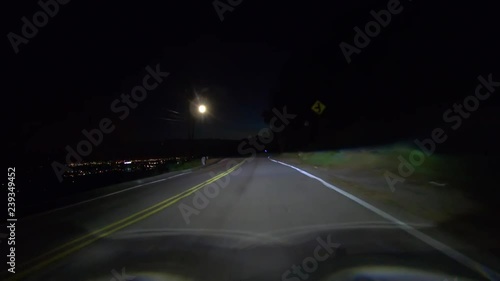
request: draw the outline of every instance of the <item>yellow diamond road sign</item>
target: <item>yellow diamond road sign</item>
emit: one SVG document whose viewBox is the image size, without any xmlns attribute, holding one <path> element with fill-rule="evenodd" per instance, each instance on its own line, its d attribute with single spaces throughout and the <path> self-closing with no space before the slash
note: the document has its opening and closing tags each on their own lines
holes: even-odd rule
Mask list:
<svg viewBox="0 0 500 281">
<path fill-rule="evenodd" d="M 319 115 L 321 115 L 325 109 L 326 107 L 323 103 L 318 100 L 313 104 L 313 106 L 311 108 L 313 111 Z"/>
</svg>

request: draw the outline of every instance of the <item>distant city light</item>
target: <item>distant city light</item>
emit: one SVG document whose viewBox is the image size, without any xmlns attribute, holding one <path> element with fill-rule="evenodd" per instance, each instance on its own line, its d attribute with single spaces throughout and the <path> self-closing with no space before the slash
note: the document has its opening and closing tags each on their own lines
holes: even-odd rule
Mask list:
<svg viewBox="0 0 500 281">
<path fill-rule="evenodd" d="M 85 177 L 91 175 L 102 175 L 117 172 L 146 171 L 157 169 L 161 170 L 165 168 L 163 165 L 170 162 L 180 164 L 181 162 L 189 160 L 186 157 L 173 156 L 165 158 L 137 159 L 127 160 L 115 160 L 93 161 L 77 163 L 72 163 L 68 164 L 72 169 L 65 174 L 64 177 L 69 178 Z"/>
</svg>

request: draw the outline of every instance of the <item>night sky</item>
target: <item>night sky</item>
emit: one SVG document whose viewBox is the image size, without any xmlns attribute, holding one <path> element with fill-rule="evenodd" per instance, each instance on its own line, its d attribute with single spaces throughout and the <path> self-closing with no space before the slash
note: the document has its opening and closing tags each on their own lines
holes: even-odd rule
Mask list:
<svg viewBox="0 0 500 281">
<path fill-rule="evenodd" d="M 82 139 L 81 130 L 96 128 L 102 118 L 112 118 L 117 129 L 106 137 L 105 142 L 159 141 L 187 137 L 186 120 L 189 102 L 197 92 L 208 101 L 210 114 L 196 129 L 195 138 L 241 139 L 254 134 L 267 125 L 262 115 L 269 107 L 286 105 L 300 112 L 303 119 L 315 118 L 309 107 L 317 98 L 327 104 L 332 133 L 366 120 L 374 120 L 382 124 L 430 107 L 439 112 L 472 92 L 480 74 L 498 73 L 500 45 L 498 41 L 498 27 L 495 7 L 480 4 L 470 7 L 464 2 L 400 1 L 405 9 L 401 14 L 393 16 L 391 23 L 358 55 L 353 55 L 351 64 L 347 63 L 339 47 L 341 41 L 352 44 L 355 26 L 363 27 L 371 19 L 370 10 L 386 8 L 388 1 L 325 1 L 318 3 L 283 1 L 244 1 L 220 20 L 211 1 L 139 2 L 72 1 L 61 6 L 58 12 L 28 43 L 19 45 L 19 53 L 15 54 L 6 35 L 4 39 L 8 92 L 4 97 L 3 126 L 17 137 L 8 139 L 8 149 L 44 152 L 59 150 Z M 147 65 L 156 66 L 171 74 L 122 122 L 109 108 L 112 102 L 141 82 Z M 40 9 L 36 1 L 12 2 L 4 21 L 5 31 L 20 34 L 23 16 L 30 18 Z M 441 120 L 431 112 L 420 115 L 424 129 Z M 497 112 L 493 100 L 483 112 Z"/>
<path fill-rule="evenodd" d="M 27 45 L 21 44 L 19 54 L 14 55 L 12 50 L 7 55 L 12 62 L 11 71 L 15 95 L 9 95 L 16 121 L 16 127 L 22 123 L 22 132 L 27 134 L 29 146 L 38 146 L 42 149 L 49 147 L 55 148 L 78 140 L 81 130 L 96 127 L 99 120 L 111 114 L 109 107 L 112 101 L 141 81 L 145 66 L 160 64 L 162 70 L 172 73 L 126 120 L 117 124 L 118 129 L 108 137 L 115 139 L 157 140 L 187 137 L 183 123 L 161 121 L 169 116 L 168 109 L 187 114 L 186 105 L 195 92 L 202 93 L 211 104 L 211 116 L 205 120 L 203 128 L 197 128 L 196 137 L 240 139 L 252 133 L 266 125 L 260 116 L 268 101 L 267 97 L 287 56 L 286 50 L 277 52 L 264 38 L 254 41 L 255 34 L 248 37 L 235 35 L 246 31 L 220 21 L 211 3 L 207 1 L 171 5 L 126 3 L 114 4 L 71 2 L 61 7 L 59 12 Z M 14 31 L 20 29 L 22 22 L 18 19 L 24 15 L 32 15 L 38 5 L 33 1 L 12 11 L 8 27 Z"/>
</svg>

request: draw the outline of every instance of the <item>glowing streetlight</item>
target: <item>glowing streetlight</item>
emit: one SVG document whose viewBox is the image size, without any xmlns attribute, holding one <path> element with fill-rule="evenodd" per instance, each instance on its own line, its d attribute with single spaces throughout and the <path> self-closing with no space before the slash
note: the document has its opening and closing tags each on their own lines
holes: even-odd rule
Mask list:
<svg viewBox="0 0 500 281">
<path fill-rule="evenodd" d="M 204 114 L 206 111 L 206 106 L 204 105 L 199 105 L 198 110 L 200 113 Z"/>
</svg>

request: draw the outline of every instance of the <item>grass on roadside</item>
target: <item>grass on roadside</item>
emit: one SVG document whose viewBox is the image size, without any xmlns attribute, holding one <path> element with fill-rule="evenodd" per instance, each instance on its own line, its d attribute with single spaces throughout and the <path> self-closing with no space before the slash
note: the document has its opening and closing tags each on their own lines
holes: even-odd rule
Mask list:
<svg viewBox="0 0 500 281">
<path fill-rule="evenodd" d="M 463 187 L 469 180 L 467 176 L 467 163 L 471 160 L 467 157 L 438 154 L 433 154 L 429 156 L 422 153 L 418 148 L 402 144 L 397 144 L 380 147 L 365 148 L 331 151 L 303 152 L 293 153 L 285 153 L 281 156 L 296 159 L 301 163 L 321 167 L 336 169 L 344 169 L 370 171 L 378 175 L 383 175 L 386 171 L 390 171 L 396 175 L 400 174 L 398 170 L 401 163 L 408 161 L 415 171 L 406 179 L 412 182 L 427 184 L 430 180 L 439 183 L 452 184 L 457 187 Z M 416 158 L 412 161 L 416 165 L 411 164 L 410 154 Z M 423 162 L 419 157 L 423 156 Z"/>
<path fill-rule="evenodd" d="M 407 177 L 405 183 L 412 183 L 412 189 L 406 189 L 406 193 L 400 192 L 395 194 L 365 187 L 363 182 L 355 180 L 345 180 L 333 175 L 328 179 L 334 184 L 342 187 L 346 187 L 356 195 L 361 195 L 372 200 L 403 209 L 418 216 L 438 223 L 440 228 L 465 241 L 476 241 L 477 246 L 498 253 L 498 242 L 491 233 L 497 233 L 499 221 L 490 215 L 496 213 L 497 199 L 500 195 L 495 176 L 497 172 L 493 167 L 492 162 L 496 157 L 490 154 L 478 153 L 476 149 L 474 153 L 466 153 L 454 155 L 436 153 L 425 157 L 421 165 L 415 165 L 415 172 Z M 380 147 L 351 149 L 346 150 L 287 153 L 280 155 L 285 159 L 296 164 L 304 164 L 338 171 L 349 170 L 361 173 L 350 173 L 355 176 L 364 177 L 368 171 L 381 178 L 387 170 L 399 176 L 398 167 L 401 163 L 401 157 L 408 161 L 411 154 L 415 154 L 420 150 L 410 145 L 398 144 Z M 446 184 L 443 186 L 429 184 L 430 181 Z"/>
<path fill-rule="evenodd" d="M 201 166 L 201 160 L 199 159 L 193 159 L 195 160 L 190 160 L 183 162 L 176 163 L 169 166 L 169 171 L 177 171 L 191 169 L 196 167 Z"/>
</svg>

